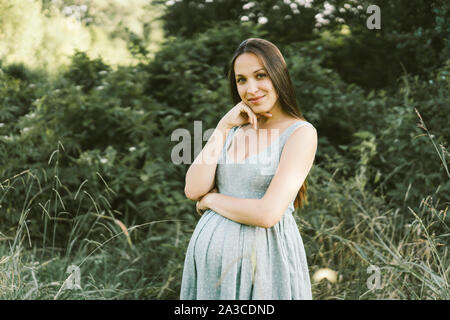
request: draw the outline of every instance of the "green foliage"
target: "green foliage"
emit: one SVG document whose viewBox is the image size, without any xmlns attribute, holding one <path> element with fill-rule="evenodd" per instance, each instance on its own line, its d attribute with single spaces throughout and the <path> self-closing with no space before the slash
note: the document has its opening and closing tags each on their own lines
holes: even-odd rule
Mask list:
<svg viewBox="0 0 450 320">
<path fill-rule="evenodd" d="M 234 0 L 205 2 L 204 0 L 184 0 L 176 1 L 171 5 L 166 5 L 167 1 L 157 1 L 157 3 L 166 4 L 165 11 L 161 18 L 164 22 L 164 29 L 167 36 L 173 36 L 187 38 L 191 38 L 197 34 L 205 32 L 221 23 L 226 22 L 238 27 L 241 22 L 243 17 L 248 18 L 245 20 L 254 25 L 258 24 L 258 19 L 263 17 L 267 19 L 267 23 L 260 23 L 260 27 L 268 33 L 268 40 L 273 40 L 277 39 L 280 43 L 287 43 L 295 41 L 307 40 L 314 38 L 313 31 L 315 21 L 314 16 L 317 12 L 318 4 L 314 7 L 301 7 L 302 15 L 294 13 L 290 5 L 286 1 L 280 0 L 252 1 Z"/>
<path fill-rule="evenodd" d="M 70 66 L 60 72 L 54 81 L 21 65 L 0 65 L 0 160 L 0 297 L 11 299 L 103 299 L 177 299 L 186 247 L 196 224 L 195 204 L 184 196 L 186 165 L 175 165 L 171 159 L 171 148 L 179 142 L 170 140 L 175 129 L 188 129 L 193 137 L 193 122 L 201 120 L 203 131 L 214 127 L 231 106 L 226 76 L 229 61 L 237 45 L 246 38 L 270 36 L 264 28 L 250 24 L 237 25 L 226 21 L 186 38 L 169 38 L 152 60 L 147 62 L 138 38 L 133 52 L 142 59 L 139 65 L 113 68 L 101 59 L 93 59 L 83 52 L 74 53 Z M 338 271 L 340 278 L 336 284 L 313 283 L 314 299 L 377 298 L 448 299 L 448 223 L 446 202 L 450 189 L 448 164 L 449 122 L 449 65 L 435 68 L 426 80 L 409 73 L 398 79 L 399 86 L 388 90 L 365 90 L 324 65 L 345 41 L 345 36 L 325 32 L 319 39 L 279 44 L 288 65 L 302 113 L 318 129 L 319 143 L 315 164 L 308 178 L 308 205 L 295 215 L 304 238 L 311 273 L 325 266 Z M 367 267 L 370 263 L 383 267 L 384 288 L 378 292 L 366 291 Z M 81 267 L 83 291 L 63 291 L 67 267 L 73 264 Z"/>
<path fill-rule="evenodd" d="M 420 81 L 418 77 L 404 76 L 398 94 L 392 98 L 382 119 L 383 125 L 380 131 L 377 156 L 371 164 L 385 174 L 380 186 L 386 193 L 389 199 L 399 206 L 405 205 L 408 198 L 413 203 L 420 203 L 424 193 L 429 194 L 434 193 L 444 195 L 450 193 L 450 186 L 448 165 L 449 161 L 447 148 L 450 140 L 450 129 L 448 125 L 450 118 L 448 107 L 450 103 L 450 92 L 449 65 L 441 69 L 437 70 L 433 78 L 428 81 Z M 408 188 L 408 194 L 402 197 L 404 188 Z M 433 143 L 434 149 L 430 144 L 430 139 Z"/>
<path fill-rule="evenodd" d="M 17 126 L 17 120 L 21 117 L 27 114 L 32 110 L 31 105 L 39 96 L 42 92 L 35 82 L 42 76 L 39 72 L 32 72 L 26 68 L 23 64 L 15 64 L 4 66 L 0 63 L 0 123 L 2 123 L 2 127 L 0 127 L 0 133 L 5 135 L 11 133 L 17 133 L 21 128 Z"/>
<path fill-rule="evenodd" d="M 67 0 L 25 0 L 21 1 L 3 0 L 0 3 L 0 58 L 9 64 L 14 63 L 23 63 L 29 68 L 41 68 L 51 73 L 52 77 L 59 74 L 59 69 L 68 65 L 71 57 L 76 49 L 85 52 L 91 56 L 101 55 L 112 67 L 136 63 L 142 60 L 142 56 L 133 56 L 136 48 L 143 53 L 147 51 L 153 53 L 162 40 L 162 32 L 158 18 L 161 10 L 150 1 L 144 0 L 85 0 L 81 1 Z"/>
<path fill-rule="evenodd" d="M 411 203 L 411 207 L 403 209 L 390 206 L 382 199 L 366 188 L 363 175 L 358 174 L 348 179 L 342 179 L 334 174 L 330 176 L 331 172 L 335 173 L 342 169 L 345 160 L 341 158 L 336 161 L 313 167 L 311 174 L 312 188 L 308 190 L 310 205 L 296 218 L 307 251 L 311 274 L 325 266 L 338 272 L 337 282 L 333 283 L 324 280 L 312 283 L 313 298 L 318 300 L 323 299 L 405 299 L 436 300 L 449 299 L 448 280 L 449 275 L 448 244 L 449 219 L 446 215 L 446 210 L 439 202 L 439 198 L 427 197 L 420 205 Z M 380 271 L 380 288 L 369 289 L 367 283 L 371 274 L 367 271 L 369 266 L 377 266 Z M 357 173 L 364 167 L 362 163 L 358 167 Z"/>
<path fill-rule="evenodd" d="M 99 85 L 104 74 L 111 70 L 108 66 L 104 64 L 101 59 L 96 59 L 92 61 L 88 58 L 86 54 L 82 52 L 76 51 L 73 57 L 73 62 L 65 76 L 69 80 L 75 84 L 82 86 L 83 90 L 86 92 L 90 90 L 95 86 Z"/>
<path fill-rule="evenodd" d="M 333 14 L 335 19 L 344 19 L 344 23 L 349 27 L 350 35 L 343 38 L 343 41 L 330 47 L 331 55 L 323 64 L 337 71 L 346 82 L 354 82 L 367 89 L 380 88 L 394 91 L 397 84 L 396 80 L 403 74 L 405 69 L 410 74 L 418 75 L 425 80 L 434 69 L 444 66 L 449 56 L 448 25 L 450 14 L 448 2 L 440 0 L 436 1 L 418 0 L 411 1 L 383 0 L 371 1 L 367 0 L 356 3 L 351 3 L 349 8 L 343 12 L 336 10 Z M 367 28 L 366 21 L 369 16 L 365 11 L 369 5 L 376 5 L 380 8 L 381 30 L 371 30 Z M 332 23 L 321 28 L 333 32 L 339 29 L 339 25 Z M 343 8 L 342 1 L 329 1 L 338 8 Z M 355 9 L 357 5 L 364 8 L 357 13 Z"/>
<path fill-rule="evenodd" d="M 212 1 L 206 3 L 202 0 L 181 0 L 166 6 L 162 17 L 166 36 L 173 36 L 191 38 L 214 27 L 219 23 L 228 22 L 236 26 L 244 24 L 258 25 L 267 34 L 266 39 L 274 42 L 281 47 L 296 42 L 313 40 L 320 37 L 320 32 L 328 31 L 336 36 L 344 26 L 349 29 L 350 35 L 328 46 L 329 54 L 322 63 L 327 67 L 337 72 L 347 83 L 355 83 L 367 89 L 376 88 L 390 89 L 395 87 L 397 78 L 402 75 L 404 67 L 410 73 L 425 77 L 437 67 L 442 67 L 449 56 L 448 25 L 450 14 L 449 6 L 445 1 L 409 0 L 346 1 L 334 0 L 306 2 L 275 0 L 253 1 L 240 0 L 232 1 Z M 381 30 L 371 30 L 367 28 L 366 21 L 370 15 L 365 11 L 369 5 L 378 5 L 381 11 Z M 261 18 L 267 18 L 267 23 L 261 23 Z M 332 7 L 331 13 L 327 13 L 327 7 Z M 159 1 L 163 6 L 167 1 Z M 319 21 L 320 14 L 324 22 Z M 241 21 L 244 16 L 247 21 Z"/>
</svg>

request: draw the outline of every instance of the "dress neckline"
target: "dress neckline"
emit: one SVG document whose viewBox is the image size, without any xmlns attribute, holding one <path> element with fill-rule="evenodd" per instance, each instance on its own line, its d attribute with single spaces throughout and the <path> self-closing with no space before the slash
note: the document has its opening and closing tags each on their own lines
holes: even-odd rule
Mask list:
<svg viewBox="0 0 450 320">
<path fill-rule="evenodd" d="M 230 146 L 228 144 L 228 146 L 225 151 L 225 155 L 227 160 L 227 163 L 236 164 L 242 164 L 246 162 L 249 159 L 253 157 L 262 155 L 262 154 L 270 149 L 274 143 L 279 143 L 279 141 L 284 134 L 289 131 L 290 128 L 299 123 L 305 122 L 307 122 L 303 120 L 299 120 L 290 125 L 284 130 L 283 131 L 275 141 L 271 143 L 262 151 L 258 153 L 248 156 L 242 160 L 236 162 L 234 161 L 228 161 L 228 150 Z M 234 136 L 235 136 L 239 129 L 245 125 L 242 125 L 237 127 L 230 139 L 230 145 L 233 140 Z"/>
</svg>

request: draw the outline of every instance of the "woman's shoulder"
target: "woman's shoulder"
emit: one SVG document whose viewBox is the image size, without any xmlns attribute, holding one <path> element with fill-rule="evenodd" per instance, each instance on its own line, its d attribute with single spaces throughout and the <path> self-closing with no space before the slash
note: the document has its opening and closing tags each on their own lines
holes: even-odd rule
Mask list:
<svg viewBox="0 0 450 320">
<path fill-rule="evenodd" d="M 286 140 L 296 140 L 301 141 L 305 139 L 317 140 L 317 131 L 315 127 L 309 122 L 305 120 L 301 119 L 297 119 L 297 120 L 292 122 L 285 131 L 284 138 Z"/>
<path fill-rule="evenodd" d="M 293 119 L 288 121 L 287 125 L 285 126 L 285 130 L 294 129 L 291 131 L 296 131 L 298 128 L 307 126 L 312 128 L 315 129 L 314 125 L 308 121 L 303 119 L 293 118 Z"/>
<path fill-rule="evenodd" d="M 291 121 L 291 125 L 293 126 L 298 125 L 298 126 L 302 126 L 306 125 L 311 127 L 315 129 L 314 125 L 310 122 L 304 119 L 300 119 L 296 118 Z"/>
</svg>

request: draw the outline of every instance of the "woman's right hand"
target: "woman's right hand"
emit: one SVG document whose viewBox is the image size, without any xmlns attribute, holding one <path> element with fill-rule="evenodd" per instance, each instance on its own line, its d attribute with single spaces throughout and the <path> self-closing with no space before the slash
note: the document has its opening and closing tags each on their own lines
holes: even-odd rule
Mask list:
<svg viewBox="0 0 450 320">
<path fill-rule="evenodd" d="M 257 131 L 257 121 L 258 117 L 262 115 L 268 117 L 272 117 L 271 113 L 255 114 L 251 108 L 246 104 L 242 101 L 233 107 L 230 111 L 225 114 L 219 122 L 226 126 L 227 128 L 231 128 L 236 126 L 240 126 L 244 124 L 250 123 Z"/>
</svg>

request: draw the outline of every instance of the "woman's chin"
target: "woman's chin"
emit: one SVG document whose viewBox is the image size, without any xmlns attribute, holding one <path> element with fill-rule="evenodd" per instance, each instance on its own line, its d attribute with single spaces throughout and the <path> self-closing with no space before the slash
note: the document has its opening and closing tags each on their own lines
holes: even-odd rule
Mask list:
<svg viewBox="0 0 450 320">
<path fill-rule="evenodd" d="M 270 113 L 272 109 L 273 108 L 269 108 L 259 107 L 260 108 L 255 108 L 253 109 L 254 113 L 258 116 L 264 116 L 265 113 Z"/>
</svg>

